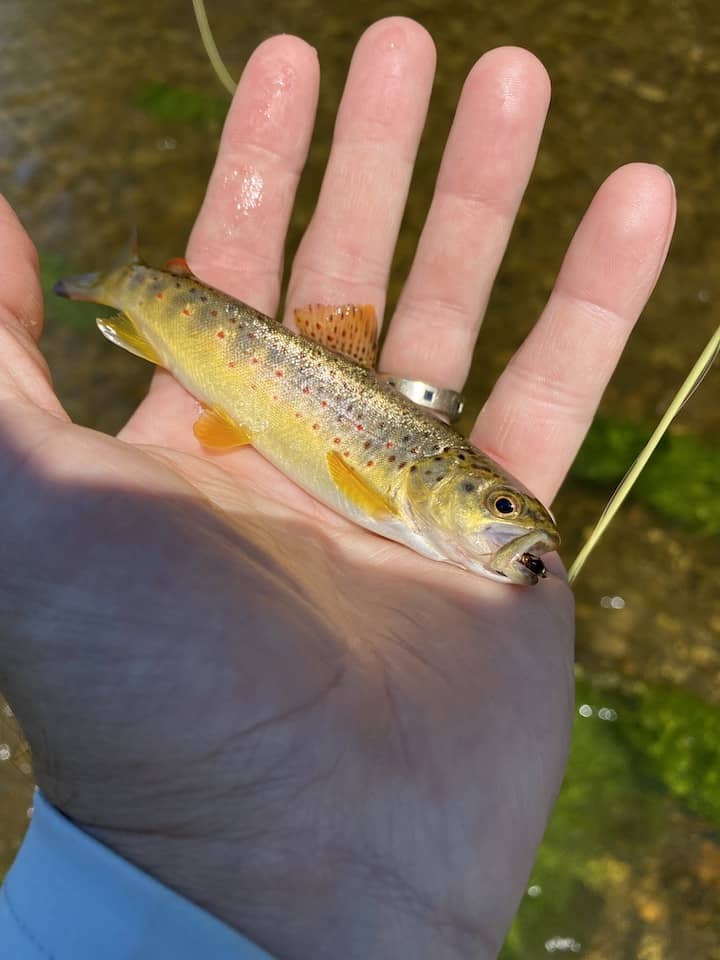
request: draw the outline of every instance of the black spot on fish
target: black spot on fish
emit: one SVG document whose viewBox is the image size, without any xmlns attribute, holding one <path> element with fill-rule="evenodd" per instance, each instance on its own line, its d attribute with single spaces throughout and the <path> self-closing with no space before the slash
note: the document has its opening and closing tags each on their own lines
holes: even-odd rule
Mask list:
<svg viewBox="0 0 720 960">
<path fill-rule="evenodd" d="M 473 492 L 475 489 L 475 485 L 469 482 L 465 482 L 463 485 L 463 490 L 466 492 Z"/>
<path fill-rule="evenodd" d="M 435 456 L 434 459 L 437 463 L 437 461 L 442 461 L 443 458 L 440 456 Z"/>
<path fill-rule="evenodd" d="M 413 473 L 417 472 L 418 469 L 416 465 L 412 465 L 410 469 L 410 472 Z"/>
<path fill-rule="evenodd" d="M 465 454 L 461 453 L 459 454 L 458 455 L 458 459 L 462 460 L 462 461 L 466 460 L 466 458 Z"/>
<path fill-rule="evenodd" d="M 447 453 L 450 451 L 450 447 L 448 446 L 443 447 L 443 453 Z"/>
</svg>

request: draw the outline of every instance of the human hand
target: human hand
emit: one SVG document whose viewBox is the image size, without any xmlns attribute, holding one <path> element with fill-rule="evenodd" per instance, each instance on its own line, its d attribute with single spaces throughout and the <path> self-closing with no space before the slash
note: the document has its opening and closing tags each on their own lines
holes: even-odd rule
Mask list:
<svg viewBox="0 0 720 960">
<path fill-rule="evenodd" d="M 0 501 L 4 530 L 0 570 L 0 678 L 33 746 L 38 783 L 52 802 L 99 839 L 233 925 L 278 957 L 490 957 L 496 953 L 522 891 L 564 769 L 572 710 L 572 599 L 560 570 L 535 588 L 509 588 L 426 559 L 353 526 L 303 493 L 249 448 L 215 457 L 200 449 L 191 429 L 198 405 L 163 371 L 118 440 L 70 424 L 60 407 L 35 344 L 42 320 L 36 268 L 28 240 L 7 206 L 0 213 L 0 250 L 5 264 L 0 361 Z M 674 212 L 673 186 L 658 168 L 634 164 L 615 173 L 601 188 L 576 234 L 545 312 L 498 382 L 470 437 L 548 503 L 562 481 L 634 322 L 653 287 L 669 242 Z M 418 252 L 386 340 L 382 369 L 460 390 L 466 376 L 480 319 L 532 164 L 550 92 L 542 66 L 525 51 L 502 48 L 481 58 L 466 82 Z M 290 275 L 288 308 L 309 302 L 372 302 L 382 314 L 389 267 L 435 68 L 431 40 L 417 24 L 396 17 L 373 25 L 358 44 L 339 112 L 326 182 Z M 264 43 L 249 61 L 233 103 L 210 186 L 189 245 L 188 259 L 196 275 L 270 314 L 277 308 L 286 227 L 312 127 L 319 76 L 314 52 L 297 38 L 277 37 Z"/>
</svg>

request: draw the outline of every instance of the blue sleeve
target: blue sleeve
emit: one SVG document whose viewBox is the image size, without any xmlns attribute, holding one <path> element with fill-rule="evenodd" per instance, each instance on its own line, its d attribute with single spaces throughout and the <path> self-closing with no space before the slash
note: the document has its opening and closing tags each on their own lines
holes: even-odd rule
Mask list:
<svg viewBox="0 0 720 960">
<path fill-rule="evenodd" d="M 36 791 L 33 816 L 25 839 L 0 891 L 0 958 L 8 960 L 166 960 L 271 960 L 270 956 L 198 906 L 181 897 L 77 828 Z"/>
</svg>

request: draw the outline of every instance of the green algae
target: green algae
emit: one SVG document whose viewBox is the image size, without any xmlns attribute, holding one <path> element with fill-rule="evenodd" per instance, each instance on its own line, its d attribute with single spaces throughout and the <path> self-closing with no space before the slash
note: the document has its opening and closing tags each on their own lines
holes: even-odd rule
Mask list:
<svg viewBox="0 0 720 960">
<path fill-rule="evenodd" d="M 576 702 L 586 715 L 576 714 L 572 748 L 564 784 L 532 870 L 528 889 L 536 894 L 525 897 L 504 945 L 500 960 L 522 960 L 544 954 L 545 946 L 558 933 L 588 941 L 600 920 L 602 900 L 619 875 L 631 873 L 631 864 L 642 863 L 643 852 L 657 847 L 670 809 L 679 809 L 709 821 L 709 827 L 720 826 L 720 709 L 679 689 L 639 689 L 627 694 L 618 690 L 602 691 L 580 677 L 576 689 Z"/>
<path fill-rule="evenodd" d="M 631 495 L 680 525 L 705 534 L 720 534 L 720 448 L 694 435 L 685 433 L 671 433 L 664 437 L 638 481 Z M 607 487 L 619 483 L 652 430 L 642 425 L 604 417 L 594 422 L 573 466 L 573 477 Z"/>
<path fill-rule="evenodd" d="M 690 811 L 720 826 L 720 708 L 704 701 L 679 688 L 652 688 L 639 695 L 632 710 L 632 722 L 623 726 L 622 736 L 633 750 L 637 751 L 637 762 L 641 770 Z"/>
<path fill-rule="evenodd" d="M 618 728 L 629 721 L 618 696 L 597 691 L 587 681 L 579 680 L 576 689 L 576 703 L 589 706 L 589 716 L 576 713 L 571 753 L 563 786 L 537 856 L 528 889 L 538 891 L 538 895 L 525 897 L 504 945 L 500 960 L 525 960 L 529 957 L 544 955 L 543 944 L 559 933 L 587 940 L 600 914 L 599 906 L 603 867 L 598 865 L 616 858 L 626 861 L 643 851 L 662 827 L 666 801 L 658 792 L 648 794 L 646 776 L 638 769 L 633 749 L 619 734 Z"/>
<path fill-rule="evenodd" d="M 131 101 L 134 106 L 162 120 L 197 125 L 217 126 L 223 122 L 228 109 L 228 99 L 217 98 L 201 92 L 184 89 L 166 83 L 157 82 L 148 84 L 138 90 Z"/>
</svg>

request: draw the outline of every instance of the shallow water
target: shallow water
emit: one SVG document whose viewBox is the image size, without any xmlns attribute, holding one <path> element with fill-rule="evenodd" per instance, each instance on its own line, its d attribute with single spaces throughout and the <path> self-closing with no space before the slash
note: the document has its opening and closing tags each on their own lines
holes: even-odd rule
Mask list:
<svg viewBox="0 0 720 960">
<path fill-rule="evenodd" d="M 661 163 L 673 174 L 679 194 L 678 227 L 665 272 L 602 404 L 607 417 L 644 424 L 655 421 L 720 318 L 720 93 L 720 21 L 710 0 L 612 2 L 598 7 L 567 1 L 549 5 L 530 0 L 507 4 L 407 2 L 401 9 L 376 1 L 335 14 L 330 3 L 282 0 L 270 5 L 208 0 L 209 13 L 227 64 L 235 76 L 256 43 L 275 32 L 297 32 L 318 47 L 323 74 L 318 129 L 290 233 L 290 255 L 311 212 L 327 152 L 334 112 L 354 42 L 363 28 L 382 15 L 401 12 L 421 20 L 437 41 L 439 67 L 430 114 L 396 259 L 391 299 L 396 296 L 429 201 L 440 153 L 464 76 L 483 50 L 506 42 L 526 46 L 542 57 L 554 81 L 553 107 L 537 165 L 491 303 L 468 392 L 475 409 L 541 307 L 581 213 L 605 175 L 624 162 L 641 159 Z M 682 477 L 669 519 L 639 498 L 627 506 L 577 583 L 579 694 L 574 755 L 561 797 L 504 956 L 519 960 L 559 953 L 604 960 L 720 957 L 720 781 L 713 779 L 720 766 L 720 595 L 717 588 L 718 531 L 694 532 L 684 512 Z M 202 53 L 189 1 L 159 0 L 152 4 L 4 0 L 0 8 L 0 34 L 5 40 L 0 69 L 0 183 L 41 251 L 48 276 L 116 261 L 137 226 L 146 259 L 156 263 L 181 252 L 201 198 L 217 144 L 224 96 Z M 59 302 L 51 302 L 44 344 L 61 397 L 75 419 L 104 430 L 116 430 L 146 388 L 149 369 L 74 320 Z M 570 559 L 607 498 L 608 486 L 593 486 L 575 477 L 560 495 L 556 508 Z M 26 782 L 0 759 L 0 870 L 7 866 L 18 843 L 29 803 Z M 695 436 L 717 457 L 720 410 L 716 369 L 684 411 L 675 433 Z M 717 476 L 686 496 L 720 498 Z"/>
</svg>

